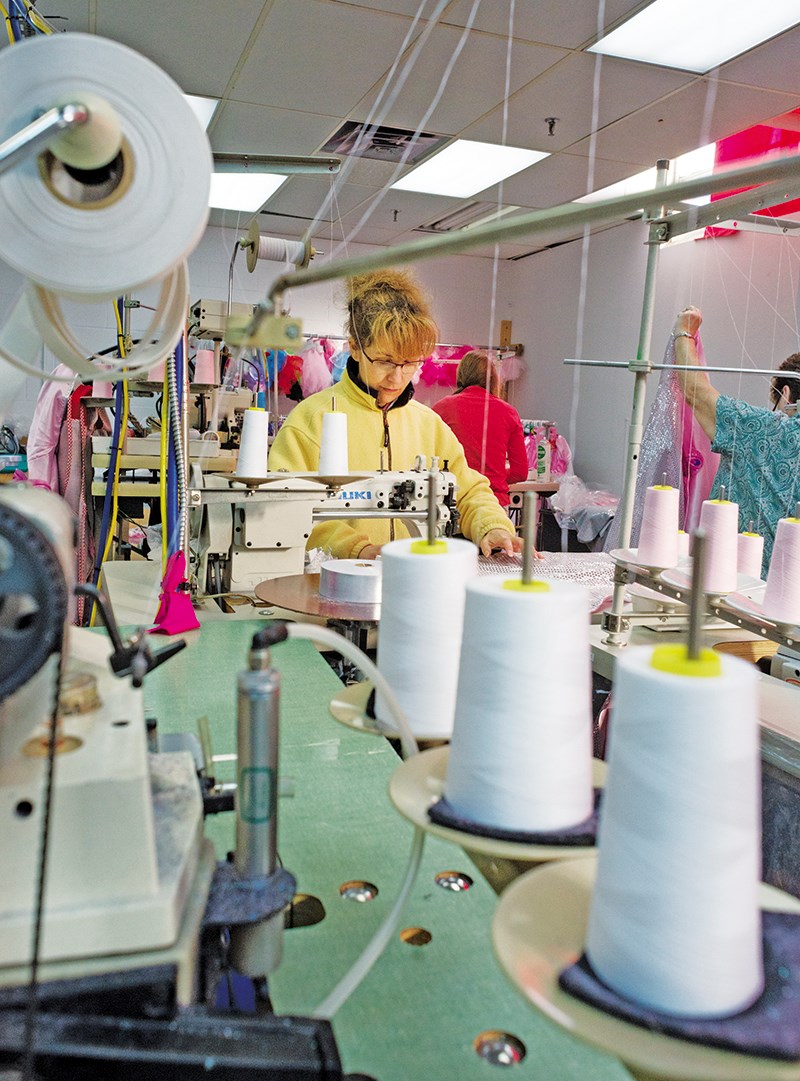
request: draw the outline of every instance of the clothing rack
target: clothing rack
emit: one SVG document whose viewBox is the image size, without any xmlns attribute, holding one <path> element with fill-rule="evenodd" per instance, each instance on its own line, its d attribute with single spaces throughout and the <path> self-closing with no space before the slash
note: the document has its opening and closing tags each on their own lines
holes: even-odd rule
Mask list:
<svg viewBox="0 0 800 1081">
<path fill-rule="evenodd" d="M 508 356 L 521 355 L 523 346 L 506 347 L 498 345 L 475 345 L 473 349 L 484 351 L 492 351 L 503 357 Z M 338 334 L 325 334 L 304 332 L 304 337 L 309 341 L 327 340 L 349 342 L 349 337 Z M 466 343 L 444 343 L 436 342 L 436 348 L 461 348 Z M 444 359 L 439 363 L 458 363 L 457 360 Z"/>
</svg>

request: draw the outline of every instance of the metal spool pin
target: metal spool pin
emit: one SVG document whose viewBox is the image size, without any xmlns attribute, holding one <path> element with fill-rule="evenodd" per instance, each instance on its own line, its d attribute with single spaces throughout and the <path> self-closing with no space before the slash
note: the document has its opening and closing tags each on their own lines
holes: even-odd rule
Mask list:
<svg viewBox="0 0 800 1081">
<path fill-rule="evenodd" d="M 535 526 L 536 493 L 532 492 L 524 492 L 523 499 L 522 534 L 523 539 L 522 560 L 522 582 L 525 586 L 531 583 L 533 577 L 532 572 L 533 560 L 532 556 Z"/>
<path fill-rule="evenodd" d="M 692 550 L 693 562 L 691 592 L 689 612 L 688 647 L 688 659 L 693 660 L 699 659 L 702 651 L 702 629 L 705 617 L 705 595 L 703 587 L 705 568 L 705 558 L 706 536 L 705 532 L 698 529 L 693 533 Z"/>
<path fill-rule="evenodd" d="M 437 533 L 438 515 L 436 501 L 436 475 L 431 472 L 428 476 L 428 503 L 427 526 L 427 542 L 430 547 L 435 544 L 437 537 Z"/>
</svg>

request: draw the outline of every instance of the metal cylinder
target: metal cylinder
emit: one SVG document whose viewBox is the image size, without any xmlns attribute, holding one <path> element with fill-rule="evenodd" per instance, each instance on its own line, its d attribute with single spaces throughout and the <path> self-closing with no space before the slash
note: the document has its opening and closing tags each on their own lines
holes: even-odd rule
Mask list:
<svg viewBox="0 0 800 1081">
<path fill-rule="evenodd" d="M 266 876 L 275 871 L 277 844 L 277 813 L 279 706 L 280 681 L 278 673 L 271 666 L 269 649 L 251 649 L 248 668 L 240 673 L 237 680 L 237 733 L 238 783 L 236 799 L 236 843 L 235 864 L 240 874 L 247 877 Z"/>
</svg>

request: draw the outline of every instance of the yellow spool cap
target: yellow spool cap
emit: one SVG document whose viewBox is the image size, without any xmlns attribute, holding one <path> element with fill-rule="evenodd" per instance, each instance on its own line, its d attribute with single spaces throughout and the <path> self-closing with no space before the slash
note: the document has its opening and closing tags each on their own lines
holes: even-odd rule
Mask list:
<svg viewBox="0 0 800 1081">
<path fill-rule="evenodd" d="M 741 536 L 758 538 L 762 535 L 754 532 L 744 531 Z"/>
<path fill-rule="evenodd" d="M 512 591 L 539 593 L 550 592 L 550 585 L 546 581 L 538 580 L 533 580 L 525 584 L 521 579 L 508 579 L 503 582 L 503 588 Z"/>
<path fill-rule="evenodd" d="M 790 517 L 783 520 L 791 524 L 800 524 L 800 519 L 799 519 L 795 517 Z"/>
<path fill-rule="evenodd" d="M 655 490 L 661 490 L 665 491 L 667 490 L 672 491 L 674 486 L 666 485 L 654 485 L 653 488 Z"/>
<path fill-rule="evenodd" d="M 728 500 L 717 499 L 713 499 L 708 501 L 710 503 L 714 505 L 730 505 L 732 501 Z"/>
<path fill-rule="evenodd" d="M 437 540 L 430 544 L 425 540 L 419 540 L 412 543 L 410 550 L 412 554 L 431 555 L 437 555 L 446 554 L 448 551 L 447 543 L 443 540 Z"/>
<path fill-rule="evenodd" d="M 721 657 L 711 649 L 703 649 L 698 659 L 690 659 L 688 655 L 688 647 L 682 644 L 657 646 L 653 651 L 651 659 L 651 666 L 656 670 L 680 676 L 709 678 L 720 677 L 722 670 Z"/>
</svg>

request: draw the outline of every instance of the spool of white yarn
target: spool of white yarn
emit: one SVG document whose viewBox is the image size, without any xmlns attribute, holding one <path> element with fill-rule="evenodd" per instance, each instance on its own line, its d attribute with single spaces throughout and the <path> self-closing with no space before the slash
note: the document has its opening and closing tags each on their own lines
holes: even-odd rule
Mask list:
<svg viewBox="0 0 800 1081">
<path fill-rule="evenodd" d="M 764 614 L 767 618 L 777 622 L 794 625 L 800 624 L 800 519 L 793 517 L 779 519 L 777 526 L 775 540 L 768 571 L 762 606 Z"/>
<path fill-rule="evenodd" d="M 219 384 L 219 376 L 216 370 L 214 352 L 207 349 L 201 349 L 195 354 L 194 382 L 198 384 L 209 385 L 215 386 Z"/>
<path fill-rule="evenodd" d="M 380 562 L 375 560 L 347 559 L 325 561 L 320 568 L 319 594 L 326 598 L 353 603 L 373 604 L 380 603 L 382 570 Z"/>
<path fill-rule="evenodd" d="M 244 413 L 236 471 L 237 476 L 258 478 L 267 475 L 268 433 L 268 421 L 269 415 L 265 409 L 250 407 Z"/>
<path fill-rule="evenodd" d="M 468 541 L 450 539 L 438 541 L 431 548 L 425 541 L 409 539 L 390 542 L 381 549 L 382 575 L 382 607 L 378 638 L 377 664 L 400 701 L 415 735 L 430 738 L 448 738 L 452 732 L 463 625 L 466 583 L 478 574 L 478 548 Z M 393 726 L 392 716 L 379 693 L 376 697 L 376 716 Z"/>
<path fill-rule="evenodd" d="M 737 569 L 739 574 L 746 575 L 753 578 L 760 579 L 762 570 L 764 539 L 762 535 L 746 531 L 738 534 L 737 543 Z"/>
<path fill-rule="evenodd" d="M 61 295 L 79 298 L 113 298 L 162 278 L 187 258 L 201 236 L 207 221 L 211 158 L 207 137 L 176 83 L 152 62 L 123 45 L 94 35 L 74 33 L 36 37 L 24 43 L 24 48 L 3 50 L 0 56 L 0 83 L 14 87 L 14 105 L 0 117 L 0 141 L 23 129 L 35 112 L 69 100 L 81 102 L 81 92 L 105 102 L 118 117 L 123 141 L 118 167 L 120 176 L 112 192 L 94 202 L 91 186 L 72 180 L 55 163 L 41 169 L 34 156 L 0 176 L 0 257 L 26 278 Z"/>
<path fill-rule="evenodd" d="M 561 830 L 584 822 L 592 812 L 592 731 L 588 599 L 586 589 L 569 582 L 533 582 L 527 587 L 519 579 L 480 577 L 468 583 L 455 716 L 444 794 L 456 813 L 488 826 L 525 831 Z"/>
<path fill-rule="evenodd" d="M 50 152 L 26 159 L 0 176 L 0 258 L 28 279 L 28 298 L 39 334 L 58 358 L 79 373 L 90 377 L 96 369 L 84 359 L 92 352 L 74 338 L 61 307 L 61 298 L 97 301 L 118 296 L 157 281 L 162 283 L 156 314 L 124 363 L 130 374 L 142 374 L 172 350 L 183 329 L 188 298 L 187 257 L 201 236 L 207 220 L 211 165 L 209 141 L 177 85 L 158 67 L 123 45 L 96 36 L 76 33 L 44 36 L 25 41 L 25 49 L 3 50 L 0 56 L 0 83 L 15 87 L 14 104 L 0 119 L 0 141 L 14 136 L 37 113 L 68 102 L 87 104 L 91 118 L 84 126 L 52 139 Z M 2 358 L 25 373 L 39 375 L 17 354 L 2 348 Z M 94 168 L 91 183 L 66 166 L 65 161 Z M 120 150 L 109 163 L 102 164 L 121 137 Z M 108 371 L 121 372 L 122 364 Z"/>
<path fill-rule="evenodd" d="M 713 594 L 721 594 L 734 591 L 737 585 L 738 539 L 738 523 L 739 509 L 738 504 L 723 499 L 705 500 L 702 504 L 699 526 L 706 534 L 706 560 L 704 580 L 704 591 Z"/>
<path fill-rule="evenodd" d="M 258 261 L 263 260 L 294 264 L 298 268 L 307 266 L 315 253 L 308 241 L 291 241 L 278 238 L 260 236 L 258 221 L 254 218 L 250 224 L 246 238 L 239 243 L 246 249 L 246 263 L 249 272 L 254 272 Z"/>
<path fill-rule="evenodd" d="M 690 537 L 688 533 L 682 530 L 679 530 L 677 536 L 677 550 L 679 558 L 689 555 L 690 547 Z"/>
<path fill-rule="evenodd" d="M 649 486 L 646 491 L 638 545 L 638 559 L 647 566 L 668 568 L 676 565 L 678 558 L 677 536 L 679 523 L 679 489 L 666 485 Z"/>
<path fill-rule="evenodd" d="M 757 669 L 739 659 L 704 651 L 698 662 L 686 661 L 685 646 L 631 649 L 617 659 L 609 768 L 600 816 L 598 874 L 591 905 L 586 953 L 599 978 L 626 998 L 666 1013 L 697 1017 L 733 1014 L 753 1003 L 763 988 L 763 968 L 759 904 L 760 834 L 760 763 L 757 712 Z"/>
<path fill-rule="evenodd" d="M 318 472 L 321 476 L 338 476 L 349 472 L 348 438 L 347 415 L 342 412 L 327 412 L 323 414 L 319 463 Z"/>
</svg>

